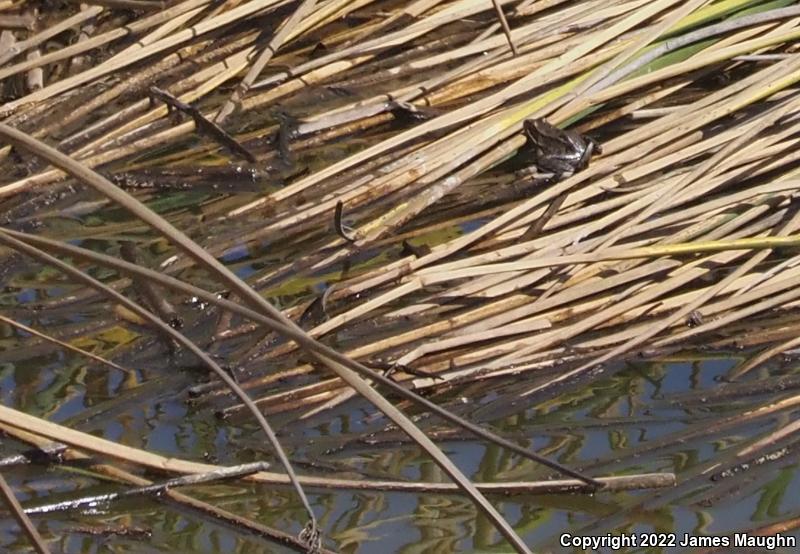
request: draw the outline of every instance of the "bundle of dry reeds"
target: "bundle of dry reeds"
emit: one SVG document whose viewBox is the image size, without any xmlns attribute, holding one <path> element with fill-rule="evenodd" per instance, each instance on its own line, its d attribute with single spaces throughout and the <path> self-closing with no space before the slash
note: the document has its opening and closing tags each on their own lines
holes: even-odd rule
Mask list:
<svg viewBox="0 0 800 554">
<path fill-rule="evenodd" d="M 767 345 L 737 368 L 737 378 L 773 356 L 798 346 L 797 329 L 799 216 L 797 211 L 800 54 L 800 6 L 790 1 L 720 0 L 521 1 L 419 0 L 403 4 L 347 0 L 186 0 L 179 2 L 106 2 L 27 11 L 19 1 L 0 2 L 1 15 L 35 23 L 0 34 L 0 74 L 3 79 L 3 172 L 4 245 L 29 256 L 41 252 L 112 268 L 99 283 L 41 303 L 43 309 L 61 310 L 75 302 L 102 302 L 102 288 L 146 300 L 169 337 L 154 347 L 167 349 L 184 340 L 164 328 L 184 317 L 197 350 L 222 352 L 241 375 L 241 388 L 258 397 L 250 413 L 298 410 L 307 418 L 362 394 L 407 432 L 412 432 L 371 385 L 438 390 L 492 377 L 517 374 L 523 399 L 572 381 L 625 356 L 662 354 L 697 344 Z M 597 139 L 603 152 L 571 176 L 521 172 L 529 148 L 522 124 L 537 117 Z M 63 343 L 144 318 L 136 302 L 56 338 Z M 174 306 L 191 294 L 216 307 L 190 316 Z M 197 402 L 221 396 L 221 388 L 196 386 Z M 96 227 L 59 224 L 112 213 Z M 743 330 L 755 320 L 766 332 L 742 337 Z M 91 352 L 107 359 L 126 351 L 118 348 Z M 226 402 L 218 408 L 228 415 L 244 407 Z M 202 203 L 180 201 L 186 190 Z M 125 256 L 126 263 L 90 250 Z M 119 204 L 135 218 L 114 212 Z M 392 380 L 374 372 L 391 369 Z M 503 534 L 522 550 L 507 528 Z"/>
</svg>

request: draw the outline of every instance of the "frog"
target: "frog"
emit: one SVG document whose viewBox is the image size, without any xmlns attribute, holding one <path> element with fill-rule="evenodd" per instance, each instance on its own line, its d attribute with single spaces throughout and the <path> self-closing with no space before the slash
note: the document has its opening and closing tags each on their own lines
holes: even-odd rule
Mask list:
<svg viewBox="0 0 800 554">
<path fill-rule="evenodd" d="M 552 125 L 543 118 L 524 120 L 524 132 L 528 140 L 532 161 L 539 171 L 551 172 L 556 181 L 572 175 L 576 172 L 586 168 L 592 155 L 602 153 L 601 145 L 593 139 L 572 130 L 562 130 Z"/>
</svg>

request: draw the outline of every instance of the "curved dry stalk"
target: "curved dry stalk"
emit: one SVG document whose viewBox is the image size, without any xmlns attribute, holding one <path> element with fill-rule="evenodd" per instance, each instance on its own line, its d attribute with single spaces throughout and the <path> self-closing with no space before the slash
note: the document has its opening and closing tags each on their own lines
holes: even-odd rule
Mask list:
<svg viewBox="0 0 800 554">
<path fill-rule="evenodd" d="M 161 471 L 184 474 L 203 474 L 224 468 L 212 464 L 198 463 L 176 458 L 168 458 L 143 450 L 120 444 L 47 421 L 4 406 L 0 406 L 0 424 L 23 440 L 30 441 L 29 435 L 36 435 L 68 445 L 67 453 L 76 448 L 78 452 L 86 451 L 125 461 L 132 464 Z M 374 480 L 366 479 L 344 479 L 310 476 L 300 476 L 301 483 L 307 487 L 347 490 L 374 490 L 419 493 L 425 492 L 442 493 L 452 493 L 463 492 L 453 483 Z M 498 483 L 477 483 L 483 492 L 496 494 L 528 494 L 536 492 L 568 493 L 592 490 L 590 486 L 577 480 L 557 480 Z M 604 477 L 601 482 L 617 490 L 634 490 L 640 488 L 658 488 L 675 486 L 675 476 L 670 473 L 655 473 L 651 474 L 611 477 Z M 247 481 L 269 484 L 289 484 L 286 474 L 261 471 L 243 478 Z"/>
<path fill-rule="evenodd" d="M 310 537 L 309 548 L 318 549 L 320 540 L 317 522 L 313 511 L 302 487 L 299 482 L 292 466 L 269 423 L 247 394 L 229 374 L 195 344 L 181 333 L 152 313 L 83 272 L 47 254 L 12 237 L 0 228 L 0 242 L 20 252 L 33 257 L 52 267 L 56 268 L 77 280 L 105 295 L 112 301 L 122 305 L 154 326 L 189 351 L 222 380 L 226 385 L 248 408 L 264 432 L 286 471 L 288 477 L 300 498 L 309 517 L 309 523 L 306 528 Z"/>
</svg>

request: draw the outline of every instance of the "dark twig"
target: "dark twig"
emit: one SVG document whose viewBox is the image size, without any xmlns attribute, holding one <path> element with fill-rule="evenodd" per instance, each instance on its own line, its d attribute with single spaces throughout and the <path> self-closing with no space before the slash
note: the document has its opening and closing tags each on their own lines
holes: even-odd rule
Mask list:
<svg viewBox="0 0 800 554">
<path fill-rule="evenodd" d="M 511 31 L 508 23 L 504 13 L 500 5 L 498 0 L 492 0 L 494 6 L 499 20 L 512 52 L 515 57 L 518 55 L 518 51 L 512 39 L 511 35 Z"/>
<path fill-rule="evenodd" d="M 284 110 L 276 109 L 274 114 L 279 123 L 279 127 L 276 138 L 278 148 L 279 160 L 286 169 L 292 169 L 294 166 L 294 161 L 290 146 L 290 142 L 297 132 L 297 120 Z"/>
<path fill-rule="evenodd" d="M 39 514 L 78 508 L 83 506 L 109 502 L 120 499 L 144 495 L 161 493 L 168 489 L 180 486 L 186 486 L 250 475 L 261 471 L 265 471 L 269 468 L 269 464 L 265 462 L 257 462 L 222 468 L 207 473 L 188 475 L 171 479 L 163 482 L 107 494 L 91 496 L 33 507 L 25 510 L 25 514 Z"/>
<path fill-rule="evenodd" d="M 568 195 L 564 193 L 555 198 L 550 204 L 544 214 L 540 217 L 528 228 L 519 240 L 519 242 L 526 242 L 534 239 L 538 237 L 546 225 L 557 212 Z"/>
<path fill-rule="evenodd" d="M 357 240 L 352 234 L 353 229 L 343 224 L 343 203 L 340 199 L 336 204 L 334 218 L 334 227 L 337 234 L 348 242 L 353 243 Z"/>
<path fill-rule="evenodd" d="M 194 121 L 198 132 L 206 135 L 233 153 L 251 163 L 255 163 L 256 159 L 254 155 L 240 144 L 240 143 L 220 127 L 206 118 L 198 109 L 181 101 L 168 92 L 154 86 L 150 87 L 150 95 L 152 99 L 157 99 L 163 101 L 167 106 L 170 112 L 174 109 L 190 116 Z"/>
</svg>

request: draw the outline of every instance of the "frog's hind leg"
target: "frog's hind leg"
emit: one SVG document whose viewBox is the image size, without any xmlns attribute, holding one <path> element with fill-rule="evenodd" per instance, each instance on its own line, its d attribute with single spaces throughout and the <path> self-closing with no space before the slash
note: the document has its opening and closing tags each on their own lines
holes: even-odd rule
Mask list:
<svg viewBox="0 0 800 554">
<path fill-rule="evenodd" d="M 603 153 L 603 149 L 602 144 L 593 138 L 588 136 L 586 138 L 593 148 L 593 154 L 601 155 Z"/>
<path fill-rule="evenodd" d="M 568 177 L 572 175 L 572 172 L 560 173 L 543 172 L 534 165 L 533 165 L 514 171 L 514 177 L 525 182 L 529 181 L 533 182 L 539 180 L 543 181 L 548 184 L 558 182 L 564 177 Z"/>
<path fill-rule="evenodd" d="M 600 154 L 602 150 L 601 146 L 597 142 L 590 138 L 586 137 L 588 139 L 586 148 L 580 158 L 575 168 L 578 171 L 585 169 L 589 164 L 590 159 L 595 153 Z"/>
</svg>

